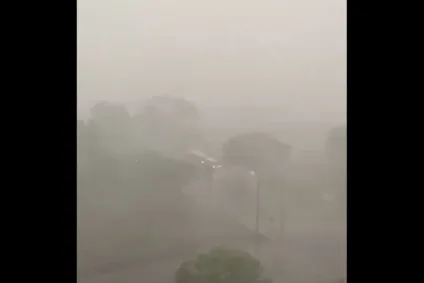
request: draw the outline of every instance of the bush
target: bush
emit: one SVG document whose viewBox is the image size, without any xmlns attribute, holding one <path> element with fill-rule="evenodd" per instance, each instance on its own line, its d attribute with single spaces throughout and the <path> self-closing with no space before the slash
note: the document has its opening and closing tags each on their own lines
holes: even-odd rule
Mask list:
<svg viewBox="0 0 424 283">
<path fill-rule="evenodd" d="M 271 283 L 272 279 L 261 279 L 263 272 L 263 267 L 259 260 L 256 259 L 246 252 L 237 250 L 231 250 L 223 248 L 214 248 L 209 253 L 198 255 L 196 259 L 183 262 L 178 270 L 176 271 L 175 278 L 175 283 L 248 283 Z"/>
</svg>

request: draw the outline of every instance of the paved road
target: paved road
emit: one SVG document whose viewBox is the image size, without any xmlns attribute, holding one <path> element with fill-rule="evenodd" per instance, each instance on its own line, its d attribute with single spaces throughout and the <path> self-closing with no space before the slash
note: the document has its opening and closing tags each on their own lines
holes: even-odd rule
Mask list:
<svg viewBox="0 0 424 283">
<path fill-rule="evenodd" d="M 176 206 L 166 205 L 166 203 L 161 207 L 153 206 L 160 214 L 156 213 L 147 205 L 140 207 L 137 197 L 129 196 L 113 197 L 109 205 L 106 198 L 93 209 L 79 207 L 78 232 L 78 283 L 169 283 L 173 282 L 173 275 L 181 260 L 189 259 L 201 251 L 205 251 L 213 246 L 224 244 L 234 247 L 251 249 L 252 232 L 224 214 L 213 206 L 208 206 L 196 199 L 186 199 Z M 345 274 L 346 251 L 346 226 L 304 222 L 297 225 L 291 225 L 289 230 L 285 231 L 284 237 L 276 238 L 271 241 L 263 241 L 255 252 L 264 264 L 267 271 L 274 279 L 274 283 L 332 283 Z"/>
<path fill-rule="evenodd" d="M 249 249 L 254 237 L 254 233 L 242 225 L 227 218 L 204 209 L 188 198 L 184 198 L 180 200 L 172 200 L 168 204 L 164 201 L 161 208 L 156 204 L 150 207 L 137 208 L 131 207 L 131 202 L 127 203 L 126 209 L 119 205 L 115 198 L 109 206 L 97 207 L 96 211 L 79 208 L 78 235 L 78 282 L 82 283 L 109 282 L 141 282 L 158 282 L 169 283 L 180 261 L 194 257 L 197 253 L 208 250 L 214 246 L 223 245 L 244 249 Z M 111 210 L 112 206 L 115 210 Z"/>
<path fill-rule="evenodd" d="M 264 242 L 258 250 L 257 255 L 265 265 L 276 282 L 280 282 L 300 283 L 335 282 L 339 279 L 345 277 L 346 271 L 346 223 L 342 221 L 332 221 L 316 218 L 307 219 L 300 220 L 296 218 L 297 214 L 292 214 L 284 220 L 288 221 L 284 230 L 284 235 L 273 233 L 262 224 L 262 231 L 273 241 Z M 214 202 L 205 194 L 200 193 L 192 195 L 196 201 L 204 208 L 208 209 L 213 213 L 218 213 L 225 214 L 225 209 Z M 249 229 L 254 229 L 254 224 L 250 223 L 248 219 L 242 220 L 239 215 L 235 215 L 230 212 L 224 216 L 244 224 Z"/>
</svg>

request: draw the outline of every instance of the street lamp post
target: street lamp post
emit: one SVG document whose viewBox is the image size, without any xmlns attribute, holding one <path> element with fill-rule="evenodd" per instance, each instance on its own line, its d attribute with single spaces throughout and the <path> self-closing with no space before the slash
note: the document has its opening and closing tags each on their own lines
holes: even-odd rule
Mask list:
<svg viewBox="0 0 424 283">
<path fill-rule="evenodd" d="M 251 170 L 253 171 L 250 171 L 250 175 L 255 178 L 256 182 L 256 202 L 255 221 L 255 236 L 254 240 L 253 253 L 256 254 L 258 253 L 260 233 L 259 231 L 260 213 L 260 185 L 261 187 L 260 179 L 255 171 Z"/>
<path fill-rule="evenodd" d="M 256 204 L 255 223 L 255 230 L 258 234 L 259 232 L 259 220 L 260 210 L 259 212 L 260 206 L 260 180 L 257 175 L 255 171 L 251 170 L 250 173 L 254 178 L 255 176 L 256 184 Z"/>
<path fill-rule="evenodd" d="M 259 217 L 260 211 L 259 213 L 260 205 L 260 182 L 259 178 L 256 178 L 256 232 L 259 233 Z"/>
</svg>

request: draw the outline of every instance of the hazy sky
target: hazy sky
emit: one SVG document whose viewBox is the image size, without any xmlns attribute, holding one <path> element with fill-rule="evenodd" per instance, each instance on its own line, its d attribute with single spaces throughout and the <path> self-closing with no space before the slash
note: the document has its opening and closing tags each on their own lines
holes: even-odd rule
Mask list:
<svg viewBox="0 0 424 283">
<path fill-rule="evenodd" d="M 79 112 L 83 113 L 96 101 L 101 99 L 130 102 L 135 102 L 153 95 L 164 94 L 179 95 L 195 101 L 203 112 L 244 116 L 262 115 L 263 119 L 277 121 L 327 121 L 344 122 L 346 113 L 346 0 L 138 0 L 78 0 L 78 98 Z"/>
</svg>

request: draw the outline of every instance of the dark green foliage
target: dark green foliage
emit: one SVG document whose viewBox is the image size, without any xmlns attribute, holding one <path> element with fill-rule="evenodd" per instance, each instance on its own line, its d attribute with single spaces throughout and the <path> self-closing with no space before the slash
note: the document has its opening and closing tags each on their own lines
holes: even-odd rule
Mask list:
<svg viewBox="0 0 424 283">
<path fill-rule="evenodd" d="M 157 192 L 176 193 L 178 194 L 183 186 L 188 184 L 195 176 L 196 172 L 195 168 L 191 164 L 178 160 L 165 157 L 155 152 L 150 151 L 137 156 L 134 160 L 134 176 L 137 184 L 142 184 L 145 190 L 149 189 Z"/>
<path fill-rule="evenodd" d="M 188 101 L 183 98 L 177 98 L 170 96 L 154 96 L 145 101 L 138 110 L 134 116 L 134 127 L 138 134 L 138 144 L 144 144 L 145 148 L 154 149 L 172 154 L 174 153 L 184 151 L 195 148 L 199 145 L 201 136 L 199 125 L 200 119 L 199 115 L 195 106 L 192 102 Z"/>
<path fill-rule="evenodd" d="M 132 188 L 138 191 L 168 193 L 176 193 L 194 177 L 195 171 L 190 164 L 162 155 L 161 149 L 180 143 L 183 139 L 173 135 L 163 137 L 160 132 L 167 132 L 167 129 L 174 131 L 172 120 L 165 113 L 148 111 L 149 107 L 143 111 L 141 116 L 131 117 L 124 105 L 105 102 L 100 102 L 91 109 L 91 118 L 88 122 L 78 121 L 78 177 L 79 183 L 91 188 L 115 187 L 117 191 L 126 188 Z M 151 99 L 153 109 L 161 105 L 160 103 L 173 103 L 177 105 L 179 115 L 188 114 L 189 118 L 196 118 L 197 112 L 195 106 L 183 99 L 159 98 L 155 97 Z M 153 145 L 162 144 L 166 145 L 152 148 L 144 147 L 143 140 L 153 141 Z M 144 124 L 151 126 L 156 131 L 148 131 L 148 127 L 137 128 L 135 126 Z M 155 125 L 154 120 L 158 120 L 160 125 Z M 166 124 L 168 128 L 160 127 Z"/>
<path fill-rule="evenodd" d="M 346 180 L 347 164 L 347 135 L 346 126 L 341 126 L 331 130 L 328 136 L 327 141 L 326 147 L 327 155 L 329 161 L 331 176 L 332 180 L 336 182 L 340 187 L 345 187 Z"/>
<path fill-rule="evenodd" d="M 289 158 L 291 151 L 291 146 L 281 142 L 277 139 L 265 133 L 244 133 L 231 138 L 223 145 L 223 157 L 226 162 L 259 172 L 268 172 L 273 169 L 277 169 L 282 165 L 286 163 Z"/>
<path fill-rule="evenodd" d="M 90 128 L 90 138 L 92 143 L 94 142 L 96 148 L 116 153 L 120 153 L 128 150 L 131 145 L 130 135 L 131 133 L 131 117 L 124 105 L 105 102 L 100 102 L 91 109 L 91 120 L 87 123 Z"/>
<path fill-rule="evenodd" d="M 222 248 L 216 248 L 205 254 L 201 254 L 194 260 L 183 262 L 178 270 L 176 271 L 175 278 L 175 283 L 257 283 L 261 282 L 266 283 L 271 283 L 272 280 L 262 278 L 263 271 L 263 267 L 259 260 L 256 259 L 246 252 L 238 250 L 234 250 Z"/>
<path fill-rule="evenodd" d="M 336 163 L 336 165 L 341 165 L 346 164 L 347 144 L 347 133 L 346 126 L 338 126 L 340 127 L 333 128 L 328 135 L 326 147 L 327 154 L 331 162 Z"/>
</svg>

